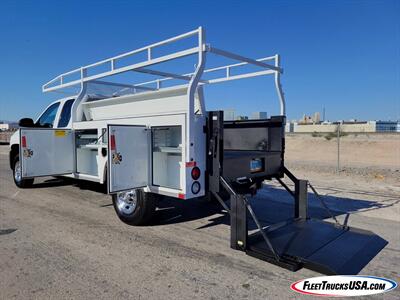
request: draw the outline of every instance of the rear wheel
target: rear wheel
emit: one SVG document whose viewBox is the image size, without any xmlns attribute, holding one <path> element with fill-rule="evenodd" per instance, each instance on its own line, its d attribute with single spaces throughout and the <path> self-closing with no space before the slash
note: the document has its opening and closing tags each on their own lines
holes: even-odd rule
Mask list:
<svg viewBox="0 0 400 300">
<path fill-rule="evenodd" d="M 155 213 L 156 203 L 156 195 L 151 193 L 146 193 L 142 190 L 131 190 L 133 191 L 120 192 L 112 195 L 113 203 L 114 208 L 119 218 L 124 222 L 131 225 L 142 225 L 146 224 L 150 222 Z"/>
<path fill-rule="evenodd" d="M 16 155 L 13 162 L 13 178 L 16 185 L 20 188 L 26 188 L 31 187 L 34 181 L 34 179 L 33 178 L 25 179 L 22 178 L 22 168 L 21 163 L 19 159 L 19 155 Z"/>
</svg>

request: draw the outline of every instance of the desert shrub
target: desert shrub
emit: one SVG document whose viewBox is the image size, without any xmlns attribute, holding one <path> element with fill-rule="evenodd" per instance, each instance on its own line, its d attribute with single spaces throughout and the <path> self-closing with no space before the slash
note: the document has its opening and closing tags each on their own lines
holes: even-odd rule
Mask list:
<svg viewBox="0 0 400 300">
<path fill-rule="evenodd" d="M 324 136 L 326 140 L 331 140 L 332 138 L 336 138 L 338 135 L 337 129 L 333 132 L 331 132 L 329 133 Z M 343 132 L 341 130 L 339 136 L 342 137 L 350 135 L 347 132 Z"/>
</svg>

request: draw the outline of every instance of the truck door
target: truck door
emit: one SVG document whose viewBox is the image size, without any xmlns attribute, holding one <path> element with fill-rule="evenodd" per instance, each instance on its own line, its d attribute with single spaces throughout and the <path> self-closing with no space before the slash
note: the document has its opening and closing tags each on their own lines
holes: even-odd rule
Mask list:
<svg viewBox="0 0 400 300">
<path fill-rule="evenodd" d="M 22 177 L 25 178 L 43 176 L 68 174 L 73 173 L 75 168 L 74 157 L 74 138 L 73 131 L 69 130 L 29 128 L 22 128 L 20 131 L 20 158 L 22 169 Z"/>
<path fill-rule="evenodd" d="M 145 126 L 129 125 L 108 125 L 108 166 L 107 170 L 108 182 L 108 193 L 112 193 L 144 187 L 148 185 L 150 157 L 149 153 L 150 149 L 150 131 Z"/>
</svg>

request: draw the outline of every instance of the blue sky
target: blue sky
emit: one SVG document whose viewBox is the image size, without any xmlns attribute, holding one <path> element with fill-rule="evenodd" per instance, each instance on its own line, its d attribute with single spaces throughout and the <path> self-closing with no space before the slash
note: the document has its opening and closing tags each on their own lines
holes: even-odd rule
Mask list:
<svg viewBox="0 0 400 300">
<path fill-rule="evenodd" d="M 206 30 L 207 42 L 220 48 L 257 58 L 277 53 L 281 54 L 284 71 L 282 81 L 287 103 L 287 114 L 289 119 L 298 119 L 303 115 L 326 109 L 326 117 L 331 120 L 356 118 L 361 119 L 400 119 L 400 1 L 182 1 L 14 1 L 2 0 L 0 4 L 0 80 L 1 84 L 0 105 L 0 119 L 15 120 L 25 116 L 36 117 L 50 101 L 57 99 L 58 94 L 43 95 L 41 91 L 41 85 L 62 72 L 136 48 L 203 26 Z M 278 108 L 272 80 L 268 78 L 259 78 L 208 87 L 206 91 L 207 109 L 235 108 L 240 114 L 250 114 L 254 111 L 266 111 L 270 114 L 278 114 Z"/>
</svg>

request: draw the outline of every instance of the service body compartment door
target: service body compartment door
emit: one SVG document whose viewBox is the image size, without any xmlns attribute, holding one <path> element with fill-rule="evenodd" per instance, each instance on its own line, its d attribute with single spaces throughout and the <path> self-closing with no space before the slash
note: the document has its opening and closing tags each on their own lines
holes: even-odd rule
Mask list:
<svg viewBox="0 0 400 300">
<path fill-rule="evenodd" d="M 22 178 L 69 174 L 74 172 L 75 164 L 74 136 L 72 130 L 62 129 L 63 130 L 55 129 L 23 128 L 20 131 L 20 158 L 22 169 Z"/>
<path fill-rule="evenodd" d="M 121 191 L 130 190 L 147 186 L 149 177 L 149 171 L 150 131 L 145 126 L 131 125 L 108 125 L 108 167 L 107 171 L 108 181 L 108 193 L 115 193 Z"/>
</svg>

